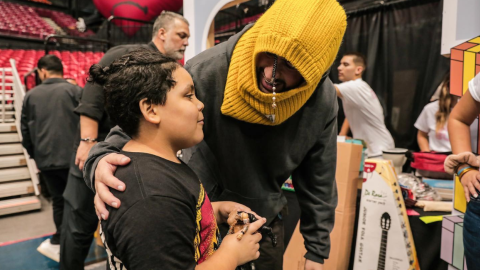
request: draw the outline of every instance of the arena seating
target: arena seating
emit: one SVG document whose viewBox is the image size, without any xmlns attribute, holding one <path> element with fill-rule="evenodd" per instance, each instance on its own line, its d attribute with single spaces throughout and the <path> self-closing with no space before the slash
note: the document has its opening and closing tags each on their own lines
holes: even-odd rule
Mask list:
<svg viewBox="0 0 480 270">
<path fill-rule="evenodd" d="M 48 35 L 56 33 L 55 29 L 41 18 L 46 17 L 52 20 L 65 32 L 72 36 L 87 37 L 94 35 L 93 31 L 81 32 L 76 29 L 76 19 L 69 15 L 62 12 L 50 10 L 42 8 L 37 8 L 9 2 L 0 2 L 0 34 L 10 36 L 19 36 L 38 39 L 43 39 Z"/>
<path fill-rule="evenodd" d="M 32 38 L 42 39 L 51 34 L 55 34 L 55 30 L 49 25 L 36 13 L 34 8 L 18 4 L 7 2 L 0 2 L 0 34 L 12 36 L 20 36 Z"/>
<path fill-rule="evenodd" d="M 102 52 L 60 51 L 52 51 L 51 54 L 54 54 L 63 60 L 64 66 L 64 78 L 74 78 L 82 88 L 85 84 L 88 74 L 88 70 L 93 63 L 98 63 L 104 53 Z M 22 50 L 0 49 L 0 67 L 10 67 L 9 59 L 11 58 L 15 59 L 20 77 L 23 79 L 23 76 L 35 68 L 38 61 L 44 54 L 44 50 Z M 33 76 L 28 80 L 27 87 L 29 89 L 33 88 L 35 84 Z"/>
<path fill-rule="evenodd" d="M 236 22 L 231 22 L 231 23 L 223 25 L 216 27 L 215 32 L 215 34 L 227 31 L 231 31 L 236 29 Z M 250 23 L 254 22 L 264 14 L 262 13 L 250 17 L 244 18 L 240 20 L 240 24 L 239 28 L 243 28 L 246 25 Z"/>
<path fill-rule="evenodd" d="M 76 28 L 76 24 L 77 20 L 71 16 L 67 14 L 61 12 L 40 8 L 36 8 L 35 11 L 42 17 L 47 17 L 51 19 L 59 26 L 68 34 L 72 36 L 84 37 L 88 37 L 94 35 L 93 31 L 89 30 L 85 32 L 81 32 Z"/>
</svg>

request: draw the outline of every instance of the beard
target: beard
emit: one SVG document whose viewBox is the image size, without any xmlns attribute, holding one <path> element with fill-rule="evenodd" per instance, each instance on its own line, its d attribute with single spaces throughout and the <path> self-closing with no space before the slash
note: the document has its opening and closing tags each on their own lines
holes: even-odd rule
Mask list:
<svg viewBox="0 0 480 270">
<path fill-rule="evenodd" d="M 183 59 L 184 57 L 184 51 L 182 50 L 178 51 L 174 51 L 168 52 L 164 55 L 166 56 L 174 59 L 178 61 L 179 60 Z"/>
</svg>

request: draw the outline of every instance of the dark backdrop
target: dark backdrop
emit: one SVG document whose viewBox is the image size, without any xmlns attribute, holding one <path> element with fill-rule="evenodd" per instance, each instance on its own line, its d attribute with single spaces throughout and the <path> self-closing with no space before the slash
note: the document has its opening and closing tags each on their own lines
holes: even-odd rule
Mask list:
<svg viewBox="0 0 480 270">
<path fill-rule="evenodd" d="M 343 43 L 339 52 L 339 56 L 332 67 L 331 78 L 334 83 L 339 83 L 337 68 L 342 55 L 347 51 L 359 51 L 367 56 L 367 69 L 363 78 L 375 91 L 384 107 L 386 124 L 394 139 L 396 147 L 418 149 L 416 138 L 417 130 L 413 125 L 423 108 L 427 103 L 449 68 L 449 60 L 440 55 L 443 1 L 437 0 L 419 0 L 383 1 L 385 4 L 378 4 L 379 1 L 363 0 L 341 0 L 348 13 L 348 25 Z M 343 111 L 339 111 L 339 127 L 343 121 Z"/>
</svg>

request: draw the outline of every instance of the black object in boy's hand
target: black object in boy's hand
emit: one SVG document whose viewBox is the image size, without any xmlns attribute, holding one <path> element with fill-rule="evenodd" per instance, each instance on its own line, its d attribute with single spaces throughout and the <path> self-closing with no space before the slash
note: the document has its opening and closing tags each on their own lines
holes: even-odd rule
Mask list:
<svg viewBox="0 0 480 270">
<path fill-rule="evenodd" d="M 232 234 L 236 233 L 240 231 L 241 232 L 237 237 L 238 240 L 241 240 L 243 236 L 248 230 L 249 224 L 250 224 L 258 220 L 253 214 L 244 212 L 239 210 L 235 216 L 235 223 L 231 225 L 228 234 Z M 266 226 L 262 226 L 258 231 L 263 235 L 267 235 L 271 239 L 273 247 L 276 247 L 277 243 L 277 238 L 273 231 L 271 227 Z M 237 267 L 236 270 L 256 270 L 255 266 L 253 262 L 250 262 L 243 265 Z"/>
</svg>

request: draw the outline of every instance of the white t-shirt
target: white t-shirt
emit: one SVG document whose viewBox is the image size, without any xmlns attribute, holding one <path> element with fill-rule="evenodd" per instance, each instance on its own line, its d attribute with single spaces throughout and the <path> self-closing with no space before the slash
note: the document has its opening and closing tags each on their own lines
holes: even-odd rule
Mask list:
<svg viewBox="0 0 480 270">
<path fill-rule="evenodd" d="M 375 93 L 368 84 L 361 79 L 357 79 L 336 85 L 341 93 L 345 115 L 348 120 L 354 138 L 362 139 L 368 143 L 368 156 L 373 157 L 382 155 L 382 151 L 395 148 L 394 141 L 390 133 L 385 126 L 383 109 Z"/>
<path fill-rule="evenodd" d="M 448 134 L 447 123 L 436 133 L 436 119 L 435 115 L 439 109 L 439 101 L 437 100 L 426 105 L 423 109 L 420 115 L 414 125 L 417 129 L 428 134 L 429 147 L 431 151 L 442 152 L 451 152 L 451 147 Z"/>
<path fill-rule="evenodd" d="M 471 95 L 475 101 L 480 102 L 480 73 L 479 73 L 469 82 L 468 87 L 469 85 L 469 90 Z"/>
<path fill-rule="evenodd" d="M 436 120 L 435 115 L 439 108 L 439 101 L 437 100 L 426 105 L 422 111 L 420 115 L 414 125 L 417 129 L 424 132 L 428 134 L 429 145 L 430 151 L 441 152 L 451 152 L 451 145 L 449 140 L 448 127 L 447 123 L 443 126 L 437 134 L 436 129 Z M 477 118 L 470 127 L 471 141 L 472 149 L 476 149 L 477 142 L 478 120 Z"/>
<path fill-rule="evenodd" d="M 469 83 L 469 91 L 472 97 L 475 101 L 480 102 L 480 74 L 479 72 Z M 470 127 L 471 139 L 472 148 L 472 152 L 477 152 L 477 148 L 479 132 L 479 122 L 478 124 L 479 119 L 477 118 L 472 124 Z"/>
</svg>

